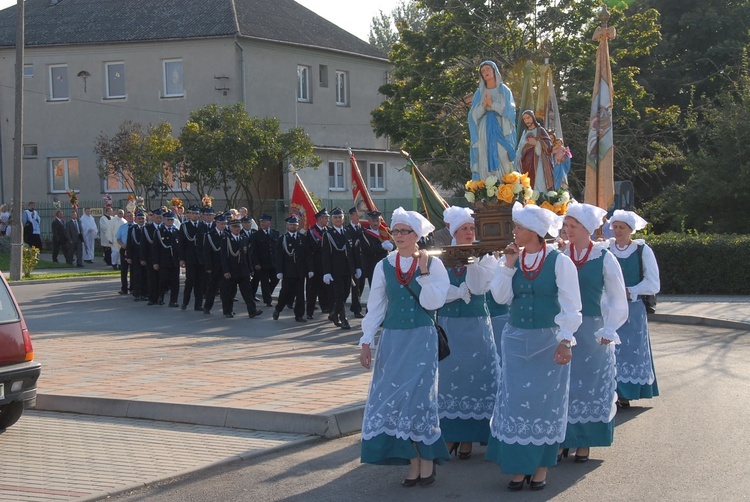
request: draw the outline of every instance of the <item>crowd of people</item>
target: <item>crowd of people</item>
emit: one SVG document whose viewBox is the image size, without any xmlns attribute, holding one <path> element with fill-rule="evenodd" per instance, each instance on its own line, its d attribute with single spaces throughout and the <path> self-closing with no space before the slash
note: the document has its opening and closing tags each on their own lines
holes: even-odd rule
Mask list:
<svg viewBox="0 0 750 502">
<path fill-rule="evenodd" d="M 235 317 L 234 302 L 238 289 L 251 319 L 263 313 L 257 306 L 262 304 L 271 309 L 272 318 L 277 321 L 287 307 L 293 311 L 295 321 L 303 323 L 313 319 L 318 307 L 337 328 L 350 329 L 349 317 L 363 318 L 360 294 L 367 281 L 371 281 L 375 265 L 394 247 L 387 235 L 379 233 L 383 216 L 378 211 L 367 213 L 369 226 L 360 224 L 357 209 L 351 208 L 348 223 L 343 210 L 335 208 L 329 213 L 325 208 L 315 215 L 316 224 L 303 233 L 299 231 L 300 223 L 295 215 L 285 219 L 286 232 L 282 234 L 272 227 L 272 217 L 264 214 L 257 225 L 244 208 L 217 214 L 212 207 L 190 206 L 182 216 L 164 207 L 151 211 L 120 211 L 116 217 L 109 207 L 99 223 L 105 261 L 121 271 L 120 295 L 133 295 L 133 301 L 199 311 L 211 314 L 217 294 L 221 300 L 222 313 L 227 317 Z M 277 303 L 273 304 L 272 294 L 280 282 L 281 287 Z M 180 273 L 186 277 L 180 294 Z M 351 307 L 347 312 L 346 303 L 351 296 Z"/>
<path fill-rule="evenodd" d="M 468 264 L 447 266 L 421 249 L 418 243 L 435 229 L 421 214 L 397 208 L 390 223 L 396 249 L 375 265 L 362 331 L 360 363 L 373 372 L 362 428 L 362 463 L 410 466 L 403 487 L 433 484 L 437 466 L 452 457 L 470 459 L 474 443 L 487 443 L 486 457 L 511 476 L 507 488 L 512 491 L 545 489 L 548 469 L 574 453 L 575 463 L 588 462 L 592 448 L 612 445 L 617 407 L 630 407 L 630 400 L 658 396 L 643 297 L 659 292 L 659 269 L 650 247 L 631 236 L 646 223 L 634 212 L 616 210 L 607 221 L 615 238 L 591 240 L 602 226 L 607 211 L 587 204 L 571 203 L 564 218 L 536 205 L 516 203 L 512 210 L 514 241 L 501 253 L 487 255 Z M 450 206 L 442 215 L 454 245 L 471 244 L 476 238 L 472 210 Z M 450 356 L 438 359 L 438 328 L 444 328 L 450 343 Z M 377 357 L 373 357 L 373 347 L 378 331 Z M 544 240 L 547 235 L 557 239 L 552 244 Z"/>
</svg>

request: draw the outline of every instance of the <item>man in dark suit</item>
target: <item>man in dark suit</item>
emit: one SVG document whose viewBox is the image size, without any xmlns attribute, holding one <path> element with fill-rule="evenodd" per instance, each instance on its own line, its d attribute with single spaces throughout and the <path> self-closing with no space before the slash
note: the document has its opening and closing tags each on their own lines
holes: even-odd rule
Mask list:
<svg viewBox="0 0 750 502">
<path fill-rule="evenodd" d="M 142 265 L 143 259 L 141 255 L 141 243 L 143 238 L 145 223 L 145 212 L 141 210 L 137 210 L 135 214 L 135 224 L 129 228 L 127 237 L 126 256 L 126 260 L 130 273 L 130 288 L 135 301 L 143 301 L 148 299 L 146 288 L 147 283 L 145 266 Z"/>
<path fill-rule="evenodd" d="M 248 251 L 249 242 L 245 236 L 241 234 L 241 223 L 238 218 L 229 222 L 230 233 L 223 236 L 221 247 L 221 268 L 223 275 L 221 290 L 222 307 L 225 317 L 231 318 L 235 316 L 232 310 L 234 298 L 238 288 L 247 308 L 249 318 L 257 317 L 263 312 L 258 310 L 251 293 L 250 282 L 252 264 L 250 260 L 251 255 Z"/>
<path fill-rule="evenodd" d="M 251 284 L 253 296 L 257 293 L 258 284 L 260 284 L 263 302 L 269 307 L 272 307 L 272 294 L 278 282 L 272 256 L 276 248 L 276 244 L 279 238 L 279 232 L 271 227 L 271 216 L 263 214 L 260 218 L 260 229 L 254 234 L 251 244 L 252 259 L 255 271 Z"/>
<path fill-rule="evenodd" d="M 179 239 L 178 232 L 174 225 L 176 216 L 172 211 L 168 211 L 163 216 L 164 221 L 162 225 L 157 227 L 155 241 L 152 247 L 152 257 L 153 267 L 159 274 L 159 305 L 163 304 L 164 294 L 169 290 L 169 307 L 178 307 L 180 261 L 179 260 Z"/>
<path fill-rule="evenodd" d="M 198 237 L 202 237 L 198 221 L 200 210 L 199 206 L 190 206 L 187 211 L 187 220 L 181 224 L 179 231 L 180 264 L 185 268 L 185 281 L 181 309 L 186 311 L 191 299 L 191 292 L 195 297 L 194 310 L 199 311 L 203 309 L 203 290 L 204 268 L 199 257 L 202 252 L 202 242 Z"/>
<path fill-rule="evenodd" d="M 329 214 L 325 208 L 315 214 L 316 222 L 306 233 L 308 258 L 308 277 L 306 285 L 306 305 L 307 319 L 313 319 L 316 300 L 319 301 L 320 307 L 324 314 L 330 314 L 332 306 L 332 298 L 331 287 L 323 282 L 322 252 L 325 236 L 328 230 Z"/>
<path fill-rule="evenodd" d="M 55 217 L 51 223 L 53 248 L 52 253 L 52 262 L 59 263 L 58 258 L 60 250 L 62 250 L 66 262 L 71 263 L 73 258 L 68 256 L 68 240 L 63 217 L 63 212 L 60 210 L 56 210 L 54 214 Z"/>
<path fill-rule="evenodd" d="M 69 254 L 70 257 L 69 264 L 72 264 L 74 254 L 76 258 L 76 267 L 83 267 L 83 262 L 82 258 L 83 254 L 83 236 L 78 219 L 77 211 L 73 211 L 70 218 L 65 227 L 70 249 Z"/>
<path fill-rule="evenodd" d="M 149 300 L 147 305 L 157 305 L 160 296 L 159 285 L 159 273 L 153 266 L 153 253 L 152 249 L 155 244 L 156 232 L 162 221 L 162 212 L 160 208 L 152 211 L 150 221 L 144 226 L 143 233 L 143 238 L 141 241 L 141 250 L 140 255 L 141 259 L 141 263 L 146 269 L 146 289 Z"/>
<path fill-rule="evenodd" d="M 222 242 L 225 237 L 226 219 L 222 214 L 212 218 L 211 228 L 204 234 L 203 247 L 203 264 L 205 272 L 205 282 L 203 311 L 206 315 L 210 314 L 214 304 L 216 295 L 223 279 L 222 262 L 221 254 L 222 252 Z"/>
<path fill-rule="evenodd" d="M 358 279 L 361 275 L 361 270 L 357 261 L 357 256 L 354 250 L 354 244 L 347 235 L 343 226 L 344 220 L 344 212 L 339 208 L 334 208 L 331 213 L 333 226 L 327 233 L 323 245 L 323 281 L 327 284 L 333 284 L 334 305 L 331 313 L 327 319 L 343 329 L 351 329 L 345 314 L 345 304 L 351 290 L 352 278 Z"/>
<path fill-rule="evenodd" d="M 298 233 L 299 221 L 295 215 L 285 219 L 287 226 L 287 232 L 278 242 L 277 249 L 274 255 L 276 262 L 275 268 L 277 273 L 277 279 L 281 280 L 281 289 L 277 305 L 273 314 L 273 319 L 278 320 L 281 311 L 294 300 L 294 308 L 295 322 L 305 322 L 305 281 L 308 272 L 307 259 L 307 242 L 304 236 Z"/>
<path fill-rule="evenodd" d="M 360 263 L 362 270 L 362 276 L 360 279 L 361 288 L 364 288 L 365 282 L 369 281 L 370 287 L 372 287 L 372 278 L 376 264 L 388 255 L 388 253 L 394 249 L 394 245 L 388 240 L 382 241 L 379 230 L 381 223 L 381 213 L 377 211 L 368 212 L 368 217 L 369 227 L 363 231 L 362 238 L 360 242 Z"/>
<path fill-rule="evenodd" d="M 362 227 L 359 222 L 359 214 L 356 207 L 351 207 L 349 211 L 350 224 L 345 227 L 345 232 L 348 238 L 353 244 L 353 251 L 357 256 L 357 263 L 361 262 L 360 258 L 361 250 L 360 248 L 363 231 Z M 351 305 L 350 310 L 356 318 L 363 318 L 360 297 L 362 290 L 360 285 L 364 286 L 363 277 L 352 281 L 351 292 Z"/>
</svg>

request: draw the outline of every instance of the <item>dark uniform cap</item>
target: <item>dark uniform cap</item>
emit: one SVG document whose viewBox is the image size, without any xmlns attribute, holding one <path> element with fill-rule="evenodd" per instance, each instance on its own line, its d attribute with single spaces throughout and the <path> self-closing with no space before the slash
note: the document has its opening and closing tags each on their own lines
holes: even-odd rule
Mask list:
<svg viewBox="0 0 750 502">
<path fill-rule="evenodd" d="M 166 219 L 175 219 L 175 213 L 171 211 L 168 211 L 162 215 Z"/>
<path fill-rule="evenodd" d="M 270 215 L 264 214 L 259 217 L 260 222 L 261 221 L 271 221 L 272 219 L 272 217 Z"/>
<path fill-rule="evenodd" d="M 157 216 L 161 216 L 163 215 L 163 211 L 159 208 L 155 209 L 154 209 L 152 213 Z"/>
<path fill-rule="evenodd" d="M 205 214 L 215 214 L 215 211 L 213 207 L 205 207 L 203 208 L 202 209 L 202 213 Z"/>
<path fill-rule="evenodd" d="M 224 215 L 222 214 L 218 214 L 214 219 L 215 222 L 225 222 L 227 221 Z M 211 214 L 213 214 L 212 212 Z"/>
<path fill-rule="evenodd" d="M 289 224 L 299 224 L 299 221 L 297 217 L 293 215 L 285 219 L 285 221 Z"/>
<path fill-rule="evenodd" d="M 343 210 L 341 208 L 337 207 L 331 210 L 331 216 L 343 216 L 344 214 Z"/>
<path fill-rule="evenodd" d="M 245 216 L 239 219 L 243 223 L 251 223 L 252 221 L 250 217 L 249 216 Z"/>
<path fill-rule="evenodd" d="M 145 217 L 145 213 L 142 211 L 140 210 L 136 212 L 135 215 L 136 218 L 141 217 Z"/>
<path fill-rule="evenodd" d="M 241 224 L 241 220 L 239 219 L 232 219 L 229 223 L 230 226 L 240 226 Z"/>
<path fill-rule="evenodd" d="M 223 213 L 223 214 L 227 221 L 229 222 L 234 219 L 233 214 L 232 212 L 228 211 L 227 211 Z"/>
<path fill-rule="evenodd" d="M 329 214 L 326 208 L 323 208 L 322 210 L 315 214 L 316 219 L 317 218 L 329 216 Z"/>
<path fill-rule="evenodd" d="M 191 205 L 187 210 L 188 213 L 199 213 L 201 212 L 201 208 L 199 206 L 195 205 Z"/>
<path fill-rule="evenodd" d="M 377 219 L 381 217 L 382 215 L 382 213 L 378 211 L 371 211 L 367 213 L 367 217 L 371 219 Z"/>
<path fill-rule="evenodd" d="M 356 207 L 351 207 L 348 212 L 350 215 L 359 213 Z"/>
</svg>

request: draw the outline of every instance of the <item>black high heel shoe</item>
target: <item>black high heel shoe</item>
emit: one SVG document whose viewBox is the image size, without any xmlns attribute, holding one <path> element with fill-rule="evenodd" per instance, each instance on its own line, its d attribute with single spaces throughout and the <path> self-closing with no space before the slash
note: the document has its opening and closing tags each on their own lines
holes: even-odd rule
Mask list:
<svg viewBox="0 0 750 502">
<path fill-rule="evenodd" d="M 531 475 L 527 475 L 520 481 L 510 481 L 507 487 L 508 491 L 521 491 L 523 487 L 524 483 L 530 483 L 531 481 Z"/>
<path fill-rule="evenodd" d="M 421 479 L 420 476 L 416 476 L 418 477 L 413 479 L 406 478 L 402 481 L 401 485 L 404 487 L 412 487 L 416 485 L 420 482 Z"/>
<path fill-rule="evenodd" d="M 470 446 L 468 451 L 464 451 L 458 450 L 458 455 L 459 459 L 464 460 L 466 460 L 470 458 L 472 454 L 473 445 L 472 443 L 468 443 Z"/>
<path fill-rule="evenodd" d="M 578 463 L 584 463 L 588 461 L 589 459 L 590 452 L 590 448 L 589 447 L 589 452 L 585 455 L 579 455 L 576 451 L 575 458 L 575 462 Z"/>
<path fill-rule="evenodd" d="M 436 469 L 436 465 L 433 461 L 433 466 L 432 473 L 427 477 L 422 477 L 418 478 L 418 484 L 421 486 L 426 486 L 431 484 L 435 481 Z M 421 477 L 421 473 L 420 471 L 420 475 Z"/>
<path fill-rule="evenodd" d="M 546 476 L 544 480 L 538 481 L 532 481 L 530 476 L 529 479 L 530 490 L 533 491 L 538 491 L 543 490 L 546 486 Z"/>
<path fill-rule="evenodd" d="M 449 457 L 457 456 L 458 454 L 458 449 L 460 445 L 460 442 L 452 442 L 449 451 Z"/>
<path fill-rule="evenodd" d="M 568 457 L 569 453 L 569 448 L 564 448 L 558 453 L 557 457 L 557 461 L 558 463 L 561 462 L 563 457 L 566 458 Z"/>
</svg>

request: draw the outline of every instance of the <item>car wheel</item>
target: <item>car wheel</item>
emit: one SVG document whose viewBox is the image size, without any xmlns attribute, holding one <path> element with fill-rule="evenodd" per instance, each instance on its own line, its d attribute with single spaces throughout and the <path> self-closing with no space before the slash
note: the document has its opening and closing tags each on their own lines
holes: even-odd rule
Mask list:
<svg viewBox="0 0 750 502">
<path fill-rule="evenodd" d="M 0 430 L 7 428 L 16 423 L 21 416 L 24 410 L 23 402 L 19 401 L 15 401 L 0 406 Z"/>
</svg>

